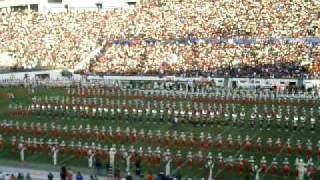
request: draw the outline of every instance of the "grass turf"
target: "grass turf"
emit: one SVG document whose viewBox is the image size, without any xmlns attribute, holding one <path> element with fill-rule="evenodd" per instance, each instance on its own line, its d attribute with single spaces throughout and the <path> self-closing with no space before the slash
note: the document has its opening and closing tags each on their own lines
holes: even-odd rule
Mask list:
<svg viewBox="0 0 320 180">
<path fill-rule="evenodd" d="M 124 121 L 109 121 L 98 119 L 94 119 L 62 118 L 42 116 L 38 117 L 33 116 L 29 117 L 8 117 L 8 107 L 9 103 L 21 104 L 22 105 L 30 105 L 32 96 L 34 95 L 41 96 L 49 96 L 66 95 L 66 90 L 60 88 L 40 89 L 36 89 L 34 94 L 32 95 L 30 89 L 24 88 L 0 88 L 0 110 L 1 108 L 0 116 L 1 120 L 6 119 L 23 122 L 47 122 L 48 124 L 51 122 L 55 122 L 62 125 L 68 125 L 91 124 L 91 128 L 95 125 L 102 126 L 100 125 L 111 126 L 115 129 L 119 125 L 123 131 L 127 127 L 139 129 L 143 128 L 144 129 L 158 130 L 159 129 L 163 132 L 168 131 L 172 131 L 172 126 L 166 123 L 139 121 L 133 123 Z M 178 127 L 179 131 L 192 132 L 197 136 L 202 132 L 209 132 L 214 135 L 221 133 L 225 140 L 228 134 L 232 134 L 234 141 L 236 136 L 240 134 L 244 140 L 245 135 L 250 135 L 251 138 L 260 136 L 264 140 L 271 137 L 275 143 L 276 138 L 281 137 L 283 144 L 285 140 L 290 137 L 292 140 L 292 146 L 295 147 L 295 140 L 299 139 L 303 140 L 310 139 L 315 143 L 319 137 L 317 133 L 313 134 L 307 130 L 303 131 L 291 132 L 277 131 L 275 128 L 270 131 L 246 128 L 239 128 L 220 126 L 202 126 L 196 127 L 189 124 L 183 124 Z M 271 163 L 271 159 L 276 155 L 271 155 L 259 152 L 247 152 L 242 149 L 238 151 L 226 148 L 220 149 L 213 147 L 210 151 L 216 156 L 218 152 L 222 152 L 224 156 L 233 155 L 235 159 L 240 153 L 246 158 L 253 155 L 258 164 L 262 155 L 265 155 L 269 164 Z M 59 165 L 63 165 L 77 167 L 87 167 L 87 160 L 84 158 L 81 159 L 75 156 L 61 156 L 59 158 Z M 190 169 L 184 166 L 179 172 L 185 176 L 192 177 L 195 179 L 199 179 L 199 177 L 206 177 L 207 173 L 207 170 L 203 168 L 197 168 Z M 51 161 L 48 155 L 42 155 L 38 154 L 30 155 L 26 154 L 26 162 L 32 162 L 40 165 L 50 163 Z M 7 143 L 4 149 L 0 153 L 0 159 L 4 160 L 19 161 L 19 153 L 11 153 L 9 143 Z M 248 172 L 239 176 L 236 169 L 231 175 L 224 173 L 218 173 L 218 179 L 244 179 L 248 178 Z M 143 171 L 146 172 L 151 171 L 155 173 L 159 172 L 159 167 L 147 165 L 143 165 Z M 181 149 L 183 154 L 185 154 L 190 150 L 197 152 L 197 148 L 189 149 L 191 148 L 171 147 L 174 153 L 177 149 Z M 156 145 L 152 143 L 144 143 L 138 141 L 136 147 L 141 147 L 151 146 L 155 150 Z M 280 167 L 284 157 L 287 157 L 287 153 L 283 152 L 277 155 L 277 156 Z M 124 144 L 129 145 L 124 141 L 113 141 L 100 142 L 103 144 Z M 288 177 L 277 176 L 275 177 L 268 175 L 262 177 L 265 179 L 288 179 Z M 6 97 L 7 92 L 13 92 L 15 95 L 13 102 Z M 3 134 L 6 141 L 10 142 L 12 134 Z M 293 155 L 289 159 L 292 166 L 297 156 Z M 15 135 L 17 136 L 23 135 L 26 137 L 32 137 L 32 134 L 24 134 L 22 132 Z M 248 110 L 254 106 L 251 104 L 243 104 L 247 110 Z M 120 161 L 119 165 L 122 169 L 124 166 L 124 161 Z M 314 161 L 316 158 L 316 154 L 314 149 L 313 157 Z M 291 172 L 289 179 L 293 178 L 294 174 Z M 259 110 L 263 109 L 262 105 L 258 105 Z M 217 174 L 217 170 L 215 169 L 213 174 Z M 302 114 L 301 107 L 298 112 Z M 175 169 L 174 163 L 171 169 Z M 318 172 L 317 177 L 320 177 Z M 208 151 L 203 154 L 206 155 Z M 43 138 L 49 138 L 49 136 Z M 305 151 L 303 155 L 305 157 Z"/>
</svg>

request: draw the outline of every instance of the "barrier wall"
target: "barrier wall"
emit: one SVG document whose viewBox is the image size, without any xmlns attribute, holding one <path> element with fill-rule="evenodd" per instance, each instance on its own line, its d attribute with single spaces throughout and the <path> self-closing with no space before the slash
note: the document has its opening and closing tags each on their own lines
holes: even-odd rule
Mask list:
<svg viewBox="0 0 320 180">
<path fill-rule="evenodd" d="M 187 78 L 171 76 L 160 77 L 158 76 L 95 76 L 91 75 L 87 76 L 83 76 L 79 74 L 73 74 L 72 79 L 70 79 L 61 75 L 62 70 L 48 70 L 46 71 L 20 72 L 0 74 L 0 79 L 1 81 L 5 80 L 10 81 L 10 80 L 25 81 L 26 79 L 31 81 L 34 80 L 39 80 L 38 76 L 44 75 L 48 75 L 50 80 L 46 79 L 46 83 L 55 82 L 69 81 L 76 82 L 101 82 L 99 83 L 122 81 L 177 81 L 189 83 L 196 82 L 194 81 L 202 82 L 206 81 L 215 82 L 216 86 L 221 87 L 232 87 L 253 88 L 257 87 L 264 88 L 270 88 L 274 86 L 282 87 L 286 87 L 290 85 L 298 85 L 298 79 L 273 79 L 251 78 L 205 78 L 201 77 Z M 303 80 L 303 85 L 307 88 L 320 88 L 320 79 L 309 79 L 307 80 Z"/>
<path fill-rule="evenodd" d="M 111 8 L 128 7 L 128 2 L 139 2 L 139 0 L 64 0 L 60 3 L 49 3 L 48 0 L 0 0 L 0 8 L 7 8 L 15 6 L 27 6 L 33 4 L 39 5 L 38 6 L 39 13 L 40 12 L 47 13 L 48 11 L 53 12 L 58 12 L 67 11 L 66 6 L 70 10 L 98 10 L 98 4 L 102 6 L 102 10 Z"/>
</svg>

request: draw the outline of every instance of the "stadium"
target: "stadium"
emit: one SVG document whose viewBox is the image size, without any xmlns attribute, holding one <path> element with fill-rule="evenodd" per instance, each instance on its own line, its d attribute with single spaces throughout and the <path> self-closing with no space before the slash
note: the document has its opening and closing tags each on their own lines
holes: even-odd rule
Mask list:
<svg viewBox="0 0 320 180">
<path fill-rule="evenodd" d="M 45 179 L 78 180 L 88 179 L 93 180 L 143 180 L 234 180 L 238 179 L 267 180 L 320 180 L 320 139 L 318 123 L 320 116 L 320 3 L 316 0 L 266 1 L 248 0 L 79 0 L 0 0 L 0 179 L 17 180 Z"/>
</svg>

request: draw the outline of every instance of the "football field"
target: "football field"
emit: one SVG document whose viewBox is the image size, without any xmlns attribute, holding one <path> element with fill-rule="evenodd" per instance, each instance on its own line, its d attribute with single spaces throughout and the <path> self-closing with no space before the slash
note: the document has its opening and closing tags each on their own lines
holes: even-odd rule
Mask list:
<svg viewBox="0 0 320 180">
<path fill-rule="evenodd" d="M 111 126 L 114 132 L 119 127 L 124 135 L 127 128 L 136 129 L 138 134 L 142 128 L 146 133 L 151 130 L 154 138 L 161 130 L 160 142 L 155 139 L 148 140 L 142 140 L 138 137 L 134 144 L 125 135 L 121 138 L 96 139 L 94 135 L 77 138 L 61 135 L 53 138 L 50 132 L 35 136 L 32 132 L 20 130 L 12 132 L 1 132 L 5 143 L 4 148 L 0 150 L 0 160 L 19 163 L 19 151 L 12 152 L 11 143 L 12 136 L 28 138 L 43 138 L 45 142 L 49 139 L 63 141 L 68 144 L 73 140 L 77 145 L 78 141 L 99 144 L 103 147 L 115 145 L 118 149 L 123 145 L 129 149 L 133 145 L 137 151 L 141 146 L 146 154 L 148 146 L 154 150 L 159 146 L 163 154 L 168 148 L 174 157 L 179 150 L 183 158 L 183 163 L 181 167 L 177 167 L 173 159 L 171 166 L 171 174 L 180 174 L 184 177 L 190 177 L 194 179 L 207 178 L 209 170 L 205 165 L 208 153 L 211 152 L 216 161 L 213 170 L 213 177 L 220 179 L 254 179 L 255 173 L 250 173 L 250 157 L 253 156 L 254 164 L 260 166 L 261 157 L 265 156 L 268 167 L 267 172 L 260 174 L 260 179 L 294 179 L 296 172 L 295 160 L 300 156 L 307 163 L 307 144 L 308 138 L 312 143 L 312 151 L 311 155 L 314 166 L 318 166 L 317 152 L 318 150 L 317 143 L 320 139 L 317 126 L 315 132 L 311 131 L 309 119 L 311 108 L 315 111 L 312 116 L 319 121 L 319 102 L 311 103 L 305 101 L 281 102 L 264 101 L 258 102 L 237 100 L 233 101 L 224 100 L 212 101 L 205 99 L 192 99 L 182 98 L 170 99 L 170 102 L 179 102 L 177 106 L 187 109 L 198 100 L 203 102 L 202 108 L 207 108 L 216 104 L 217 108 L 221 107 L 223 113 L 228 104 L 230 113 L 246 113 L 244 125 L 233 124 L 231 117 L 228 122 L 223 115 L 211 123 L 190 123 L 190 119 L 184 120 L 180 118 L 181 122 L 173 125 L 171 121 L 163 120 L 158 117 L 141 116 L 120 114 L 117 116 L 108 114 L 102 117 L 82 116 L 71 112 L 56 113 L 51 111 L 25 115 L 14 115 L 10 113 L 9 105 L 20 105 L 24 107 L 31 106 L 33 97 L 41 97 L 43 101 L 44 97 L 71 96 L 65 88 L 38 88 L 33 91 L 28 88 L 0 88 L 0 122 L 7 121 L 17 122 L 26 124 L 47 123 L 50 131 L 50 124 L 54 123 L 62 127 L 67 126 L 70 130 L 73 125 L 78 128 L 81 124 L 84 128 L 89 124 L 92 129 L 96 126 L 100 129 L 103 125 L 107 130 Z M 87 156 L 80 157 L 76 154 L 64 153 L 58 154 L 58 166 L 88 168 Z M 30 154 L 27 150 L 24 161 L 41 165 L 52 164 L 52 159 L 48 152 L 44 153 L 36 152 Z M 187 138 L 193 132 L 194 144 L 177 144 L 173 138 L 169 144 L 164 142 L 166 131 L 172 135 L 176 131 L 185 133 Z M 138 98 L 141 104 L 156 104 L 163 100 L 156 97 L 149 97 L 144 99 L 123 95 L 103 97 L 110 100 L 127 102 Z M 269 111 L 272 116 L 269 130 L 266 124 L 260 125 L 257 120 L 252 128 L 250 122 L 250 115 L 255 108 L 258 115 Z M 165 163 L 162 157 L 160 166 L 148 162 L 145 158 L 141 163 L 143 173 L 151 172 L 156 174 L 165 169 Z M 287 132 L 282 120 L 280 128 L 278 126 L 275 114 L 280 108 L 290 119 L 290 126 Z M 209 132 L 212 137 L 212 145 L 208 148 L 200 148 L 199 138 L 202 131 L 206 136 Z M 292 126 L 291 121 L 295 116 L 307 118 L 303 128 L 299 127 L 296 131 Z M 124 171 L 126 164 L 125 159 L 119 158 L 116 162 L 116 167 Z M 289 176 L 283 175 L 283 166 L 286 157 L 290 166 Z M 239 173 L 238 163 L 240 155 L 246 161 L 243 172 Z M 192 167 L 188 167 L 187 156 L 190 151 L 194 155 Z M 224 166 L 219 169 L 217 161 L 220 152 L 224 159 Z M 273 174 L 271 165 L 274 158 L 276 158 L 277 166 L 277 172 Z M 199 165 L 197 155 L 200 150 L 204 157 L 204 162 Z M 292 153 L 288 154 L 286 142 L 289 137 L 292 148 Z M 255 148 L 259 137 L 262 141 L 262 151 Z M 245 145 L 245 139 L 247 135 L 252 145 L 248 150 Z M 233 159 L 232 168 L 230 172 L 227 160 L 230 155 Z M 301 140 L 302 152 L 297 152 L 297 141 Z M 228 136 L 233 138 L 233 146 L 227 146 Z M 238 135 L 242 138 L 240 147 L 236 147 Z M 89 98 L 102 97 L 97 95 L 87 95 L 81 98 Z M 271 137 L 272 150 L 268 151 L 268 141 Z M 130 108 L 131 104 L 122 104 L 121 108 Z M 277 147 L 276 142 L 279 137 L 281 141 L 281 146 Z M 14 93 L 14 99 L 9 99 L 8 93 Z M 318 180 L 320 176 L 317 171 L 313 178 Z M 131 172 L 135 171 L 135 163 L 131 164 Z M 218 139 L 220 133 L 223 145 L 220 145 Z"/>
</svg>

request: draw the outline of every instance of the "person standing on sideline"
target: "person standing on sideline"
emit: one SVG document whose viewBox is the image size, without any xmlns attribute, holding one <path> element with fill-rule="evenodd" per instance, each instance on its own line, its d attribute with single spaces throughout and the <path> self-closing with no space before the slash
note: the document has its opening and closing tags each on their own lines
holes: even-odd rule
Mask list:
<svg viewBox="0 0 320 180">
<path fill-rule="evenodd" d="M 31 176 L 30 173 L 27 173 L 26 176 L 26 180 L 31 180 Z"/>
<path fill-rule="evenodd" d="M 10 178 L 8 179 L 11 180 L 17 180 L 15 176 L 13 175 L 15 174 L 11 174 Z"/>
<path fill-rule="evenodd" d="M 83 180 L 83 177 L 80 172 L 78 172 L 76 178 L 76 180 Z"/>
<path fill-rule="evenodd" d="M 126 175 L 126 180 L 133 180 L 132 176 L 131 175 L 129 171 L 127 177 Z"/>
<path fill-rule="evenodd" d="M 50 172 L 48 175 L 48 180 L 53 180 L 53 174 Z"/>
<path fill-rule="evenodd" d="M 60 173 L 60 179 L 62 180 L 66 180 L 66 174 L 67 176 L 66 168 L 64 167 L 62 167 Z"/>
<path fill-rule="evenodd" d="M 154 178 L 151 172 L 150 171 L 147 177 L 147 180 L 154 180 Z"/>
<path fill-rule="evenodd" d="M 18 173 L 17 180 L 24 180 L 24 176 L 20 173 Z"/>
</svg>

